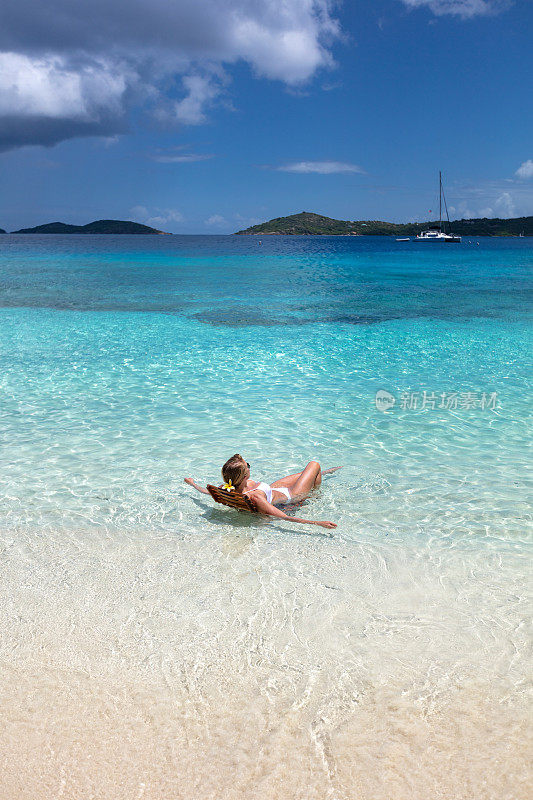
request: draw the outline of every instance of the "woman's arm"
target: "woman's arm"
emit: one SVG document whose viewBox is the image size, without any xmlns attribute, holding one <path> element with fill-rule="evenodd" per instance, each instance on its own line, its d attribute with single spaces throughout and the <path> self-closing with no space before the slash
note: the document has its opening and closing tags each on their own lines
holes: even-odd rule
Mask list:
<svg viewBox="0 0 533 800">
<path fill-rule="evenodd" d="M 184 481 L 189 485 L 190 485 L 201 493 L 209 495 L 209 493 L 207 489 L 196 484 L 192 478 L 185 478 Z"/>
<path fill-rule="evenodd" d="M 281 510 L 267 501 L 262 492 L 254 492 L 246 494 L 252 494 L 254 502 L 255 502 L 260 512 L 266 514 L 292 522 L 315 525 L 330 529 L 338 527 L 335 523 L 327 521 L 316 521 L 290 516 L 286 514 Z"/>
</svg>

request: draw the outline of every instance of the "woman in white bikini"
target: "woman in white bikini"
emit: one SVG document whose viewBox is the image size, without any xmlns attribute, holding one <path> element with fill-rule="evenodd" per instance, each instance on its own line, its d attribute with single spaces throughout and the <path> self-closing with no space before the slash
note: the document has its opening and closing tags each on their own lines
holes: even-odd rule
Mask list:
<svg viewBox="0 0 533 800">
<path fill-rule="evenodd" d="M 250 465 L 238 454 L 236 454 L 222 466 L 222 475 L 225 482 L 223 488 L 247 495 L 253 499 L 261 513 L 293 522 L 316 525 L 326 528 L 333 528 L 337 527 L 335 523 L 327 521 L 314 521 L 286 515 L 278 506 L 305 498 L 313 488 L 320 486 L 323 475 L 334 472 L 342 467 L 335 467 L 322 471 L 320 465 L 317 461 L 310 461 L 303 471 L 278 479 L 271 484 L 255 481 L 250 478 Z M 185 482 L 204 494 L 209 494 L 208 490 L 198 485 L 190 478 L 185 478 Z"/>
</svg>

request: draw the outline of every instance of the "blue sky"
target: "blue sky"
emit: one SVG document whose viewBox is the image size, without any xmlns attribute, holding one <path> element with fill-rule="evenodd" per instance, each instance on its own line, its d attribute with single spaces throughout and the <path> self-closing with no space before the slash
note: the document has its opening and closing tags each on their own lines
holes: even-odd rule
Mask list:
<svg viewBox="0 0 533 800">
<path fill-rule="evenodd" d="M 229 233 L 260 221 L 305 210 L 343 219 L 427 220 L 435 210 L 438 169 L 442 169 L 452 217 L 533 215 L 533 118 L 531 97 L 533 4 L 527 0 L 378 0 L 333 4 L 323 0 L 144 0 L 125 2 L 52 0 L 45 5 L 34 0 L 6 0 L 0 21 L 0 227 L 10 230 L 56 220 L 81 224 L 100 218 L 134 219 L 175 233 Z M 61 25 L 51 25 L 55 14 Z"/>
</svg>

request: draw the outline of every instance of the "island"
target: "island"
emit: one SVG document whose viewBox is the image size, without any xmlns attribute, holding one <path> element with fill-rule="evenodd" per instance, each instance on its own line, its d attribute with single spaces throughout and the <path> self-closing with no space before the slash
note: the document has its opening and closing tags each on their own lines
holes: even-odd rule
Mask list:
<svg viewBox="0 0 533 800">
<path fill-rule="evenodd" d="M 50 223 L 37 226 L 30 228 L 26 228 L 11 232 L 18 234 L 130 234 L 144 234 L 169 235 L 164 232 L 136 222 L 116 220 L 98 220 L 82 226 L 67 224 L 59 222 Z"/>
<path fill-rule="evenodd" d="M 0 228 L 0 234 L 5 234 L 6 232 L 5 230 Z"/>
<path fill-rule="evenodd" d="M 436 226 L 435 221 L 419 223 L 409 223 L 403 224 L 378 221 L 358 221 L 338 220 L 310 212 L 302 212 L 297 214 L 277 218 L 236 232 L 236 235 L 367 235 L 415 236 L 422 231 Z M 533 216 L 509 219 L 489 218 L 455 220 L 446 225 L 448 232 L 464 236 L 533 236 Z"/>
</svg>

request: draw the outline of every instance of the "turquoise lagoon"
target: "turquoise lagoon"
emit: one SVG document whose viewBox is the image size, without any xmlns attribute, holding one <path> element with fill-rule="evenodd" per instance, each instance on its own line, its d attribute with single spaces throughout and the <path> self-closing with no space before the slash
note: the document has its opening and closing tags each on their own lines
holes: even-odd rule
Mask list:
<svg viewBox="0 0 533 800">
<path fill-rule="evenodd" d="M 531 587 L 531 482 L 528 452 L 531 417 L 531 244 L 527 239 L 475 240 L 451 246 L 368 237 L 9 236 L 0 238 L 0 613 L 2 798 L 236 798 L 409 800 L 432 798 L 519 800 L 527 797 Z M 246 456 L 254 477 L 271 480 L 317 459 L 325 466 L 345 465 L 297 510 L 299 515 L 338 522 L 334 535 L 319 528 L 260 519 L 217 507 L 182 483 L 189 474 L 202 483 L 219 481 L 220 465 L 236 451 Z M 386 412 L 375 405 L 380 389 L 396 401 Z"/>
</svg>

